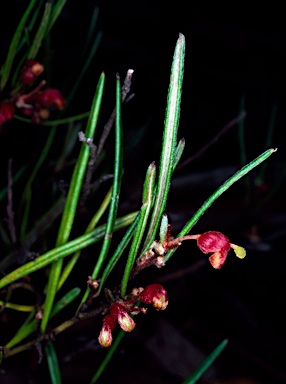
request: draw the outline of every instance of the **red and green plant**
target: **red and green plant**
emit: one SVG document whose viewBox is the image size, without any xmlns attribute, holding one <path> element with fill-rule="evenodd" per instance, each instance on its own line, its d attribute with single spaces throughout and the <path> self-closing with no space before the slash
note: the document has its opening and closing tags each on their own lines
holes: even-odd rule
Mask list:
<svg viewBox="0 0 286 384">
<path fill-rule="evenodd" d="M 117 74 L 115 84 L 115 109 L 103 130 L 97 145 L 94 141 L 104 92 L 105 74 L 100 74 L 90 111 L 77 116 L 65 117 L 72 98 L 76 96 L 77 83 L 64 97 L 61 89 L 46 86 L 45 67 L 37 57 L 42 43 L 48 35 L 65 2 L 60 0 L 54 3 L 47 2 L 38 29 L 34 31 L 34 18 L 39 17 L 38 11 L 33 11 L 37 0 L 32 0 L 21 20 L 11 43 L 7 58 L 1 69 L 0 125 L 7 126 L 13 118 L 28 125 L 52 126 L 40 156 L 30 175 L 22 168 L 13 179 L 10 162 L 8 188 L 0 195 L 7 198 L 8 231 L 11 237 L 10 250 L 0 263 L 1 269 L 5 274 L 0 281 L 2 293 L 1 309 L 11 308 L 18 312 L 30 313 L 10 340 L 1 335 L 2 357 L 6 359 L 33 346 L 39 348 L 41 357 L 43 345 L 53 383 L 62 382 L 54 341 L 58 334 L 77 323 L 91 317 L 95 318 L 102 326 L 98 339 L 100 346 L 111 348 L 90 382 L 95 383 L 126 332 L 131 332 L 135 327 L 134 316 L 148 311 L 146 305 L 152 305 L 157 311 L 166 310 L 168 303 L 168 296 L 164 286 L 151 280 L 146 287 L 136 286 L 136 277 L 144 269 L 154 266 L 162 269 L 185 240 L 195 240 L 203 254 L 210 254 L 209 261 L 215 269 L 221 268 L 232 248 L 239 258 L 245 258 L 245 250 L 241 247 L 231 243 L 226 235 L 214 230 L 199 234 L 189 234 L 197 222 L 212 204 L 232 185 L 269 157 L 276 149 L 269 149 L 238 171 L 210 196 L 176 236 L 171 233 L 171 226 L 165 213 L 173 173 L 179 163 L 186 141 L 177 139 L 184 68 L 185 38 L 180 34 L 175 48 L 168 94 L 159 168 L 152 162 L 146 172 L 142 196 L 142 206 L 137 211 L 118 218 L 121 182 L 123 175 L 123 142 L 122 105 L 130 91 L 133 70 L 129 70 L 123 83 Z M 75 134 L 69 133 L 62 155 L 55 167 L 60 167 L 71 152 L 69 143 L 73 142 L 76 147 L 80 148 L 69 184 L 68 191 L 55 199 L 54 204 L 47 212 L 37 219 L 37 224 L 31 225 L 31 213 L 33 185 L 45 160 L 55 144 L 57 127 L 62 124 L 81 122 L 88 116 L 85 132 L 78 130 L 78 143 L 72 138 Z M 92 190 L 91 178 L 113 124 L 114 128 L 114 160 L 111 187 L 95 213 L 89 217 L 90 222 L 80 236 L 72 238 L 72 230 L 77 223 L 77 215 Z M 82 249 L 101 241 L 101 248 L 92 270 L 86 270 L 87 289 L 70 279 L 72 272 L 80 258 Z M 61 215 L 54 247 L 49 244 L 49 250 L 41 254 L 31 254 L 30 247 L 35 241 L 44 237 L 51 223 L 55 223 Z M 20 228 L 15 227 L 13 207 L 13 185 L 25 176 L 26 180 L 18 215 L 20 214 Z M 195 383 L 227 344 L 224 340 L 191 376 L 184 383 Z M 31 290 L 39 299 L 34 305 L 18 304 L 11 301 L 12 294 L 16 289 Z M 55 325 L 52 319 L 71 303 L 77 302 L 77 310 L 73 317 Z M 45 289 L 38 293 L 30 278 L 31 274 L 39 274 L 45 269 Z M 14 253 L 13 246 L 19 239 L 24 255 L 23 262 L 17 268 L 13 263 Z M 121 259 L 125 259 L 125 267 L 120 278 L 115 281 L 108 279 L 112 271 Z M 110 252 L 113 232 L 128 227 L 114 252 Z M 34 32 L 34 38 L 26 48 L 24 31 L 27 26 Z M 113 341 L 113 334 L 118 324 L 122 330 Z M 67 281 L 74 286 L 70 289 L 64 289 Z M 103 214 L 107 212 L 107 220 L 103 222 Z M 95 45 L 91 49 L 91 56 L 95 53 Z"/>
</svg>

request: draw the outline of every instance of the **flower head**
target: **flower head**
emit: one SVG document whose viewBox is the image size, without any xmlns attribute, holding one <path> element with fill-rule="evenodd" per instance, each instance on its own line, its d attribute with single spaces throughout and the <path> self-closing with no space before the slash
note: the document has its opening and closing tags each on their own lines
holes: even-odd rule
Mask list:
<svg viewBox="0 0 286 384">
<path fill-rule="evenodd" d="M 230 248 L 233 248 L 235 252 L 237 257 L 244 258 L 246 254 L 245 249 L 241 247 L 231 243 L 230 242 L 227 236 L 226 236 L 220 232 L 214 231 L 209 231 L 197 236 L 197 244 L 201 251 L 206 254 L 213 253 L 209 258 L 211 265 L 216 269 L 221 268 L 225 261 Z"/>
<path fill-rule="evenodd" d="M 158 310 L 163 310 L 167 308 L 168 302 L 167 293 L 163 286 L 160 284 L 152 284 L 148 286 L 140 293 L 139 298 L 143 303 L 148 304 L 152 304 L 155 309 Z"/>
</svg>

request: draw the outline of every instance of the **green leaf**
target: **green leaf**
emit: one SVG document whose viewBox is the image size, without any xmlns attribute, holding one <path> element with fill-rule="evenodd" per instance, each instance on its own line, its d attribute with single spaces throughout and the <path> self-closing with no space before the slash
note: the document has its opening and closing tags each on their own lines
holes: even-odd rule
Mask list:
<svg viewBox="0 0 286 384">
<path fill-rule="evenodd" d="M 35 317 L 35 311 L 29 315 L 26 320 L 18 330 L 14 336 L 6 345 L 6 349 L 10 349 L 17 344 L 27 337 L 32 333 L 38 329 L 38 323 Z M 51 317 L 55 316 L 59 312 L 72 302 L 79 294 L 81 290 L 79 288 L 75 287 L 67 293 L 54 305 L 52 313 L 51 312 Z"/>
<path fill-rule="evenodd" d="M 183 383 L 184 384 L 195 384 L 202 376 L 208 369 L 213 363 L 215 359 L 219 356 L 226 346 L 229 340 L 225 339 L 216 347 L 213 351 L 197 368 Z"/>
<path fill-rule="evenodd" d="M 50 340 L 49 339 L 48 344 L 45 348 L 45 352 L 47 357 L 47 361 L 51 379 L 52 384 L 61 384 L 62 380 L 61 381 L 61 376 L 59 364 L 55 349 L 52 341 Z"/>
<path fill-rule="evenodd" d="M 39 50 L 43 40 L 45 36 L 45 34 L 49 21 L 51 9 L 51 2 L 46 2 L 44 11 L 40 25 L 28 53 L 27 57 L 30 59 L 34 59 L 36 56 Z"/>
<path fill-rule="evenodd" d="M 177 166 L 177 165 L 179 162 L 183 153 L 185 146 L 185 140 L 183 137 L 179 142 L 176 148 L 174 157 L 173 170 L 174 171 Z"/>
<path fill-rule="evenodd" d="M 45 32 L 45 38 L 49 32 L 56 21 L 58 17 L 59 17 L 66 2 L 66 0 L 58 0 L 51 10 L 51 15 L 49 20 L 48 25 Z"/>
<path fill-rule="evenodd" d="M 139 221 L 140 213 L 136 215 L 136 217 L 124 236 L 121 241 L 113 255 L 109 260 L 107 265 L 103 272 L 103 273 L 100 279 L 100 284 L 98 290 L 98 294 L 99 294 L 104 286 L 106 280 L 109 275 L 119 260 L 124 251 L 131 240 Z"/>
<path fill-rule="evenodd" d="M 115 126 L 115 147 L 114 174 L 111 199 L 108 216 L 106 230 L 102 247 L 97 261 L 92 274 L 92 279 L 97 279 L 97 278 L 102 267 L 105 259 L 108 253 L 111 242 L 114 229 L 115 218 L 116 218 L 122 177 L 123 157 L 122 153 L 123 143 L 122 123 L 121 110 L 121 92 L 120 79 L 117 74 L 116 85 L 116 103 Z M 85 294 L 82 299 L 81 303 L 84 303 L 88 296 L 90 290 L 86 290 Z"/>
<path fill-rule="evenodd" d="M 33 261 L 27 263 L 16 269 L 2 278 L 0 281 L 0 289 L 29 274 L 35 272 L 40 269 L 46 266 L 55 261 L 70 255 L 73 253 L 99 241 L 102 239 L 106 231 L 106 224 L 105 224 L 98 227 L 92 231 L 73 240 L 63 245 L 53 249 L 40 256 Z M 129 225 L 133 222 L 138 213 L 139 212 L 135 212 L 117 219 L 113 230 L 116 231 Z"/>
<path fill-rule="evenodd" d="M 157 231 L 161 221 L 161 217 L 165 210 L 168 195 L 170 186 L 172 172 L 175 159 L 177 140 L 177 133 L 179 122 L 183 76 L 185 48 L 185 37 L 180 33 L 176 46 L 171 71 L 171 77 L 167 101 L 166 114 L 164 127 L 163 140 L 159 172 L 158 185 L 151 221 L 145 242 L 144 249 L 148 249 L 156 236 Z"/>
<path fill-rule="evenodd" d="M 90 154 L 90 149 L 86 143 L 82 143 L 80 153 L 73 173 L 67 198 L 59 230 L 56 244 L 57 246 L 65 244 L 69 237 L 73 223 L 82 186 Z M 44 306 L 44 313 L 41 325 L 41 329 L 43 333 L 45 332 L 54 300 L 58 287 L 59 280 L 61 273 L 63 260 L 61 258 L 52 265 L 49 276 L 46 300 Z M 103 73 L 102 73 L 99 80 L 92 105 L 90 117 L 88 121 L 85 136 L 87 138 L 93 138 L 97 123 L 102 99 L 105 77 Z"/>
<path fill-rule="evenodd" d="M 81 290 L 80 288 L 76 287 L 66 293 L 59 301 L 54 304 L 53 309 L 51 313 L 51 317 L 55 316 L 56 314 L 66 307 L 72 302 L 74 301 L 76 297 L 80 294 Z"/>
<path fill-rule="evenodd" d="M 92 384 L 96 383 L 99 378 L 106 368 L 106 367 L 110 361 L 115 352 L 126 333 L 125 332 L 121 330 L 113 342 L 106 355 L 96 372 L 92 378 L 90 382 L 90 384 Z"/>
<path fill-rule="evenodd" d="M 91 220 L 85 232 L 86 233 L 88 233 L 93 230 L 96 225 L 104 213 L 108 206 L 110 202 L 111 196 L 111 189 L 110 189 L 107 194 L 102 203 L 99 209 L 95 214 Z M 76 263 L 80 256 L 81 252 L 79 251 L 78 251 L 70 258 L 63 271 L 59 282 L 58 289 L 60 289 L 66 280 L 69 276 Z"/>
<path fill-rule="evenodd" d="M 155 163 L 151 163 L 148 169 L 146 174 L 143 192 L 143 202 L 138 219 L 138 222 L 135 231 L 134 239 L 133 240 L 128 257 L 121 285 L 121 296 L 124 297 L 126 292 L 129 277 L 139 250 L 140 245 L 143 237 L 153 202 L 155 185 L 156 169 Z"/>
<path fill-rule="evenodd" d="M 10 45 L 6 61 L 1 69 L 1 73 L 0 90 L 2 91 L 6 84 L 10 75 L 11 70 L 14 59 L 16 55 L 19 43 L 24 29 L 28 18 L 34 6 L 37 2 L 37 0 L 31 0 L 31 1 L 24 14 L 22 17 L 20 22 L 16 30 Z"/>
</svg>

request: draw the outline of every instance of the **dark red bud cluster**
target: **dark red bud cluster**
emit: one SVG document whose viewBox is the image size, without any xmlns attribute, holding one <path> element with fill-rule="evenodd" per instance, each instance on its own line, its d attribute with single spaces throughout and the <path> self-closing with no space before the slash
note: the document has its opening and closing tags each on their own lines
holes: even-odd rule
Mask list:
<svg viewBox="0 0 286 384">
<path fill-rule="evenodd" d="M 10 100 L 6 100 L 0 103 L 0 126 L 8 120 L 12 119 L 17 109 L 24 115 L 31 118 L 31 122 L 38 124 L 42 121 L 49 118 L 51 110 L 63 110 L 65 106 L 65 99 L 59 90 L 52 88 L 42 89 L 46 82 L 44 80 L 32 89 L 27 90 L 44 70 L 44 65 L 34 60 L 30 59 L 25 62 L 21 71 L 21 87 L 19 91 L 11 96 Z"/>
<path fill-rule="evenodd" d="M 112 331 L 115 329 L 117 322 L 123 331 L 130 332 L 134 329 L 136 325 L 133 319 L 129 314 L 138 314 L 140 312 L 146 313 L 146 308 L 140 308 L 135 305 L 139 298 L 144 304 L 151 304 L 158 310 L 164 310 L 167 306 L 168 303 L 166 290 L 159 284 L 152 284 L 143 289 L 141 288 L 133 290 L 133 295 L 132 299 L 126 301 L 120 300 L 119 302 L 115 302 L 111 304 L 109 312 L 103 319 L 103 325 L 98 340 L 101 346 L 108 347 L 112 344 Z"/>
</svg>

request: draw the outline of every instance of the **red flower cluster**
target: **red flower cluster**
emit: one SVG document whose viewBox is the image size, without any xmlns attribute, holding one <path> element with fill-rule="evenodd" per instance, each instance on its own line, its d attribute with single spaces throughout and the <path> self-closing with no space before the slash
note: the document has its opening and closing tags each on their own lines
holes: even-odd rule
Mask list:
<svg viewBox="0 0 286 384">
<path fill-rule="evenodd" d="M 146 304 L 151 304 L 158 310 L 163 310 L 168 306 L 167 291 L 159 284 L 151 284 L 144 289 L 140 288 L 135 290 L 132 299 L 126 301 L 120 300 L 119 302 L 115 302 L 111 304 L 109 312 L 104 318 L 102 328 L 98 340 L 101 346 L 108 347 L 112 344 L 112 332 L 118 323 L 122 330 L 126 332 L 130 332 L 134 329 L 136 325 L 132 317 L 127 313 L 130 313 L 134 315 L 140 312 L 146 313 L 147 309 L 138 307 L 134 304 L 139 300 Z"/>
<path fill-rule="evenodd" d="M 59 90 L 53 88 L 49 88 L 42 90 L 43 86 L 47 83 L 43 80 L 34 88 L 27 93 L 27 90 L 44 70 L 44 66 L 37 61 L 29 59 L 25 63 L 21 71 L 21 87 L 19 91 L 11 96 L 11 99 L 0 102 L 0 126 L 7 121 L 13 118 L 16 108 L 20 110 L 22 114 L 31 118 L 31 122 L 38 124 L 43 120 L 49 118 L 51 109 L 62 110 L 65 106 L 65 99 Z"/>
</svg>

